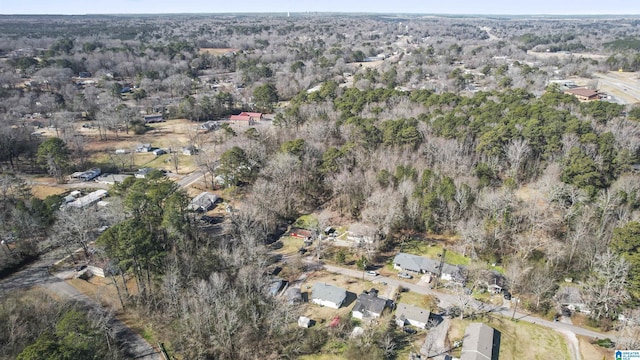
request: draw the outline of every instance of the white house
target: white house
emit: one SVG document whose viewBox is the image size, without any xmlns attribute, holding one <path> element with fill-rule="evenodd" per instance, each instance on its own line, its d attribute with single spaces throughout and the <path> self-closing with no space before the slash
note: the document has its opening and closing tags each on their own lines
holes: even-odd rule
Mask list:
<svg viewBox="0 0 640 360">
<path fill-rule="evenodd" d="M 346 290 L 335 286 L 324 283 L 319 282 L 314 284 L 312 291 L 312 295 L 311 300 L 315 304 L 332 308 L 337 309 L 341 307 L 345 300 L 347 295 Z"/>
<path fill-rule="evenodd" d="M 430 311 L 426 309 L 421 308 L 411 305 L 402 303 L 398 303 L 396 310 L 396 324 L 399 326 L 411 325 L 422 329 L 426 328 L 429 320 L 430 315 Z"/>
<path fill-rule="evenodd" d="M 378 292 L 373 290 L 368 292 L 364 292 L 359 295 L 354 306 L 352 310 L 352 317 L 357 318 L 362 320 L 366 318 L 372 319 L 380 317 L 386 307 L 387 303 L 387 299 L 379 298 L 378 296 Z"/>
</svg>

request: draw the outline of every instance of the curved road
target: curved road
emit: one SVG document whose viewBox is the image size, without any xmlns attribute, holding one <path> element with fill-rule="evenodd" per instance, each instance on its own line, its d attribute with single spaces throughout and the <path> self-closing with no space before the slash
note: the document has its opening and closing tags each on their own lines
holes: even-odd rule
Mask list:
<svg viewBox="0 0 640 360">
<path fill-rule="evenodd" d="M 448 294 L 422 286 L 389 277 L 381 276 L 373 276 L 365 274 L 365 279 L 380 283 L 385 282 L 390 286 L 401 286 L 407 288 L 411 291 L 421 294 L 434 296 L 438 298 L 442 307 L 444 308 L 460 304 L 457 295 Z M 595 338 L 607 338 L 606 334 L 594 331 L 570 324 L 559 322 L 555 322 L 535 317 L 530 314 L 519 312 L 515 312 L 515 318 L 519 320 L 541 325 L 566 334 L 567 331 L 579 335 Z M 500 314 L 506 317 L 511 317 L 513 314 L 513 310 L 506 307 L 489 305 L 472 299 L 468 304 L 476 310 Z M 351 277 L 362 278 L 362 272 L 350 269 L 328 265 L 324 265 L 325 270 Z"/>
<path fill-rule="evenodd" d="M 59 249 L 43 255 L 37 260 L 26 266 L 21 270 L 1 280 L 0 281 L 0 299 L 13 290 L 30 288 L 35 286 L 39 286 L 61 298 L 77 301 L 87 306 L 102 310 L 101 306 L 69 284 L 49 273 L 50 266 L 59 259 L 65 256 Z M 162 360 L 161 355 L 143 338 L 114 317 L 109 324 L 114 333 L 116 338 L 125 348 L 125 354 L 130 358 L 144 360 Z"/>
</svg>

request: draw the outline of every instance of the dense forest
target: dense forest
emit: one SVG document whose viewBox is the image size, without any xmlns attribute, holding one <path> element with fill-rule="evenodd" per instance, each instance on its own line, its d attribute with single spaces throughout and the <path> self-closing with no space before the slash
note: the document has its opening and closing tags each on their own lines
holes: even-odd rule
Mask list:
<svg viewBox="0 0 640 360">
<path fill-rule="evenodd" d="M 333 345 L 347 358 L 393 358 L 407 336 L 390 321 L 356 342 L 348 338 L 354 324 L 347 322 L 334 331 L 296 328 L 299 310 L 269 294 L 271 254 L 279 237 L 301 216 L 324 210 L 331 212 L 331 219 L 319 219 L 318 229 L 337 224 L 363 223 L 373 241 L 356 255 L 371 264 L 381 264 L 408 239 L 448 238 L 449 250 L 470 259 L 468 284 L 474 282 L 474 270 L 497 263 L 507 279 L 510 291 L 524 299 L 523 307 L 542 316 L 556 311 L 555 295 L 566 278 L 577 283 L 590 310 L 589 323 L 607 331 L 620 326 L 622 318 L 640 320 L 640 220 L 640 106 L 606 100 L 583 103 L 550 80 L 585 78 L 593 89 L 598 83 L 596 73 L 639 71 L 638 19 L 563 19 L 348 16 L 241 16 L 0 17 L 0 237 L 2 241 L 0 275 L 9 275 L 55 247 L 74 257 L 73 249 L 110 259 L 107 277 L 133 279 L 136 291 L 118 287 L 120 309 L 146 316 L 173 352 L 186 359 L 296 358 Z M 97 166 L 111 173 L 127 172 L 123 163 L 101 159 L 91 145 L 153 130 L 141 114 L 161 113 L 166 119 L 187 119 L 195 125 L 224 119 L 245 110 L 274 114 L 269 126 L 221 124 L 211 142 L 193 134 L 197 166 L 212 188 L 217 177 L 234 206 L 215 234 L 201 226 L 200 215 L 189 210 L 190 198 L 182 187 L 159 171 L 140 179 L 131 177 L 110 189 L 110 206 L 89 216 L 62 209 L 63 196 L 35 197 L 30 188 L 42 176 L 64 183 L 70 173 Z M 104 325 L 105 317 L 73 304 L 48 300 L 44 295 L 1 294 L 0 322 L 15 325 L 0 337 L 3 358 L 36 359 L 44 351 L 56 359 L 124 357 L 122 349 Z M 311 266 L 298 257 L 287 264 L 293 280 Z M 78 131 L 81 123 L 98 130 L 94 138 Z M 601 57 L 561 56 L 572 52 L 596 54 Z M 51 128 L 55 136 L 40 136 L 41 128 Z M 75 332 L 84 334 L 81 342 L 68 339 Z M 315 255 L 320 261 L 325 255 L 320 247 Z"/>
</svg>

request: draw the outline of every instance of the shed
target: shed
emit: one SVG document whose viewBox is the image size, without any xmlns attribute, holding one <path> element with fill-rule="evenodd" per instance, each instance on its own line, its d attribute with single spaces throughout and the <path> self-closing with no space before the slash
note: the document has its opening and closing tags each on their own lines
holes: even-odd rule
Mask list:
<svg viewBox="0 0 640 360">
<path fill-rule="evenodd" d="M 298 320 L 298 326 L 304 328 L 309 328 L 312 324 L 312 320 L 309 318 L 304 316 L 300 316 Z"/>
<path fill-rule="evenodd" d="M 289 304 L 293 305 L 294 304 L 302 303 L 303 301 L 302 294 L 300 288 L 296 288 L 290 287 L 292 288 L 287 289 L 286 293 Z"/>
</svg>

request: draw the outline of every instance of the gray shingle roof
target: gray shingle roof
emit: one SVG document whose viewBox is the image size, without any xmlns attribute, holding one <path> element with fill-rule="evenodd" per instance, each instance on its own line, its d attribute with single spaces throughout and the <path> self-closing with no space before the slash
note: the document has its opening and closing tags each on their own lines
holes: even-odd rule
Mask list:
<svg viewBox="0 0 640 360">
<path fill-rule="evenodd" d="M 317 299 L 322 300 L 329 301 L 336 304 L 342 304 L 346 297 L 346 290 L 335 286 L 324 283 L 317 282 L 314 285 L 312 292 L 312 299 Z"/>
<path fill-rule="evenodd" d="M 424 323 L 428 323 L 429 318 L 430 314 L 430 311 L 426 309 L 403 303 L 398 303 L 396 309 L 396 319 L 403 319 L 412 320 Z"/>
<path fill-rule="evenodd" d="M 460 360 L 492 360 L 493 358 L 495 330 L 492 328 L 482 323 L 472 323 L 467 328 L 463 340 L 463 346 Z"/>
<path fill-rule="evenodd" d="M 394 259 L 394 264 L 398 265 L 404 270 L 420 273 L 421 272 L 429 272 L 437 274 L 438 272 L 438 261 L 415 255 L 404 253 L 398 253 Z"/>
<path fill-rule="evenodd" d="M 359 295 L 353 308 L 353 312 L 357 311 L 361 313 L 366 317 L 370 314 L 374 314 L 381 315 L 387 303 L 386 299 L 379 298 L 376 292 L 373 291 L 368 293 L 363 293 Z"/>
</svg>

